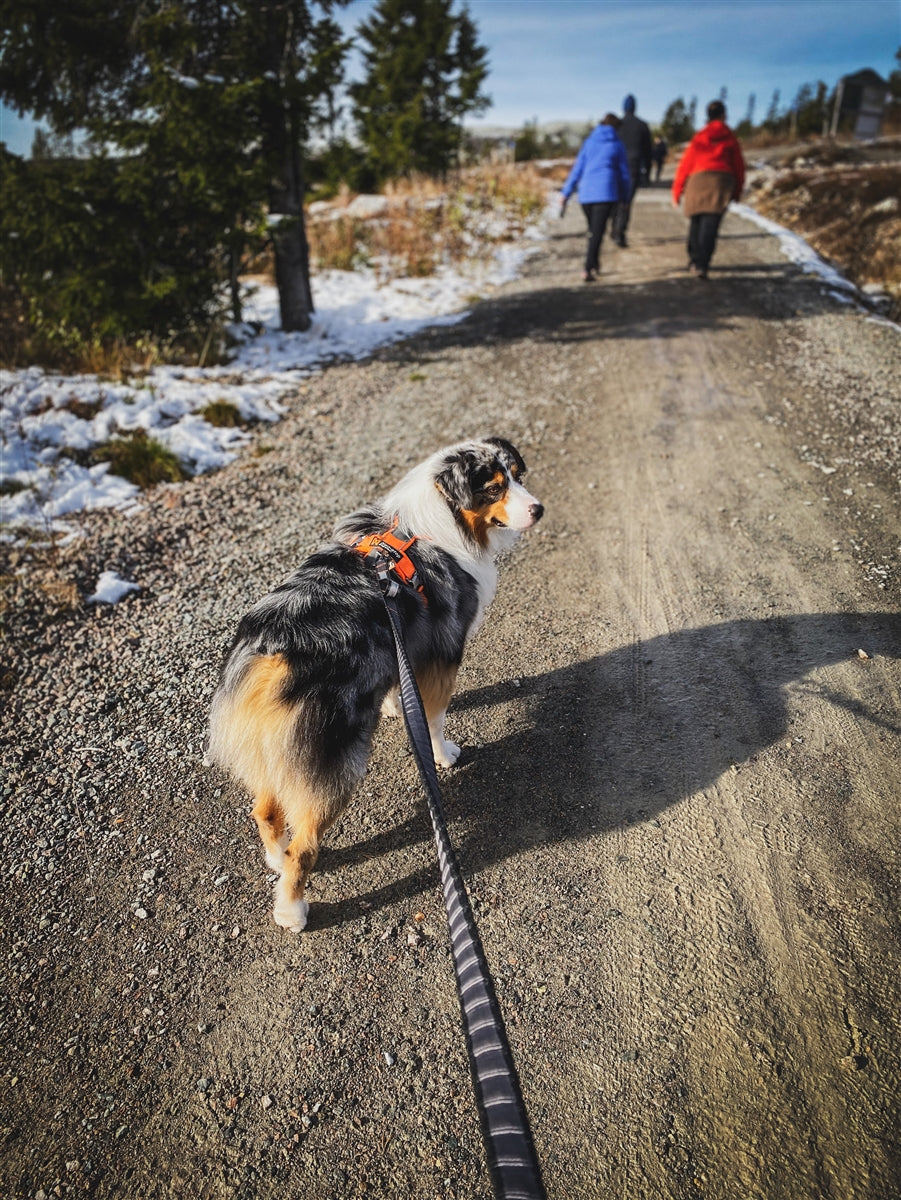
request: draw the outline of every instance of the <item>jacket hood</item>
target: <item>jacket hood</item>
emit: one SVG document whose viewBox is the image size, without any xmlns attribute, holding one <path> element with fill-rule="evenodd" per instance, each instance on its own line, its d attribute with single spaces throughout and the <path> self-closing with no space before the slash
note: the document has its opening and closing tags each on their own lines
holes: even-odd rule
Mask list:
<svg viewBox="0 0 901 1200">
<path fill-rule="evenodd" d="M 719 120 L 715 120 L 708 123 L 696 136 L 696 142 L 699 147 L 713 148 L 723 143 L 731 141 L 734 136 L 732 132 L 725 122 Z"/>
<path fill-rule="evenodd" d="M 598 124 L 592 132 L 590 136 L 592 141 L 609 141 L 617 139 L 617 134 L 614 128 L 610 125 Z"/>
</svg>

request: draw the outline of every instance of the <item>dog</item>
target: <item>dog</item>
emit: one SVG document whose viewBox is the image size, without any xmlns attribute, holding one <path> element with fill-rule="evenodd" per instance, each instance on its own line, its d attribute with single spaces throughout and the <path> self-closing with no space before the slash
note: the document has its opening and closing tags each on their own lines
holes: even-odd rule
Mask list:
<svg viewBox="0 0 901 1200">
<path fill-rule="evenodd" d="M 449 445 L 415 467 L 384 498 L 345 517 L 334 530 L 334 540 L 309 556 L 291 576 L 246 613 L 226 654 L 211 707 L 207 757 L 248 788 L 268 867 L 278 872 L 273 921 L 294 933 L 305 929 L 309 906 L 303 895 L 324 834 L 345 809 L 364 774 L 380 712 L 398 712 L 399 677 L 395 646 L 378 576 L 366 553 L 380 536 L 402 547 L 409 584 L 399 587 L 397 598 L 409 657 L 423 701 L 437 766 L 451 767 L 461 750 L 445 737 L 445 718 L 464 648 L 481 623 L 497 585 L 496 557 L 543 517 L 543 506 L 524 487 L 525 462 L 511 442 L 495 437 Z"/>
</svg>

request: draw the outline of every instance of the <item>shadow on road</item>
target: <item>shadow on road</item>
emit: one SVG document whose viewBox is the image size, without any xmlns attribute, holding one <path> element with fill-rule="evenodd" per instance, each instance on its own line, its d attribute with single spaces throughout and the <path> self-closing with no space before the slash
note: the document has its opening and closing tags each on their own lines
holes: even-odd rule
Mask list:
<svg viewBox="0 0 901 1200">
<path fill-rule="evenodd" d="M 867 710 L 851 695 L 830 692 L 811 672 L 844 661 L 860 672 L 879 672 L 881 659 L 901 657 L 901 614 L 885 612 L 872 614 L 827 613 L 735 621 L 667 634 L 544 674 L 470 691 L 454 698 L 449 725 L 452 733 L 454 713 L 487 710 L 513 702 L 528 714 L 519 727 L 479 749 L 466 752 L 454 772 L 441 776 L 453 837 L 465 831 L 457 849 L 465 872 L 474 872 L 524 850 L 584 838 L 647 819 L 712 784 L 733 765 L 740 765 L 790 733 L 786 690 L 794 685 L 897 737 L 901 732 L 899 713 Z M 342 849 L 324 849 L 320 865 L 326 872 L 431 839 L 424 804 L 412 818 L 364 842 Z M 437 868 L 429 866 L 367 894 L 334 904 L 313 904 L 311 929 L 357 917 L 361 900 L 374 908 L 438 884 Z M 866 650 L 870 660 L 859 659 L 858 649 Z"/>
<path fill-rule="evenodd" d="M 533 342 L 547 341 L 562 345 L 611 338 L 630 339 L 675 338 L 697 331 L 736 330 L 749 320 L 776 321 L 834 311 L 836 302 L 822 291 L 822 282 L 789 262 L 750 261 L 732 265 L 723 255 L 712 264 L 710 279 L 701 282 L 681 267 L 661 265 L 660 275 L 647 280 L 627 281 L 616 277 L 617 255 L 631 252 L 605 249 L 600 278 L 588 286 L 578 281 L 582 266 L 575 267 L 572 285 L 509 293 L 481 301 L 474 314 L 453 325 L 431 327 L 426 332 L 376 352 L 378 358 L 396 363 L 423 365 L 455 346 L 489 345 L 526 340 Z M 804 312 L 798 312 L 799 287 L 803 286 Z"/>
</svg>

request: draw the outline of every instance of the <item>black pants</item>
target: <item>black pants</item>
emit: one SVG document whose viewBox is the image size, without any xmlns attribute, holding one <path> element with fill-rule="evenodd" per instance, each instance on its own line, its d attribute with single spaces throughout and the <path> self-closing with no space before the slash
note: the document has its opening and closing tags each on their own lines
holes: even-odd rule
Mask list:
<svg viewBox="0 0 901 1200">
<path fill-rule="evenodd" d="M 719 228 L 723 213 L 702 213 L 693 215 L 690 219 L 687 248 L 689 260 L 700 270 L 707 271 L 715 249 Z"/>
<path fill-rule="evenodd" d="M 585 261 L 585 271 L 600 271 L 600 249 L 607 223 L 612 211 L 616 206 L 616 201 L 581 204 L 588 224 L 588 238 Z"/>
<path fill-rule="evenodd" d="M 640 164 L 630 162 L 629 167 L 631 182 L 627 198 L 619 202 L 616 206 L 611 231 L 611 235 L 614 241 L 619 242 L 624 240 L 630 217 L 632 204 L 640 179 Z"/>
</svg>

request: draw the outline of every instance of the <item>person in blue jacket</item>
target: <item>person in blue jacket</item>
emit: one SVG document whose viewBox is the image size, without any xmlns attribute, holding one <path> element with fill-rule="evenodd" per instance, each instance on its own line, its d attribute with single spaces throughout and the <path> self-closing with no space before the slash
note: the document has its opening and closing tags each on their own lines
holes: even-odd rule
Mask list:
<svg viewBox="0 0 901 1200">
<path fill-rule="evenodd" d="M 578 187 L 578 198 L 588 222 L 588 238 L 583 279 L 586 283 L 593 281 L 600 269 L 600 249 L 608 220 L 619 203 L 628 199 L 631 192 L 631 180 L 625 148 L 615 132 L 620 118 L 609 112 L 583 142 L 575 162 L 563 186 L 560 213 L 562 218 L 571 193 Z"/>
</svg>

